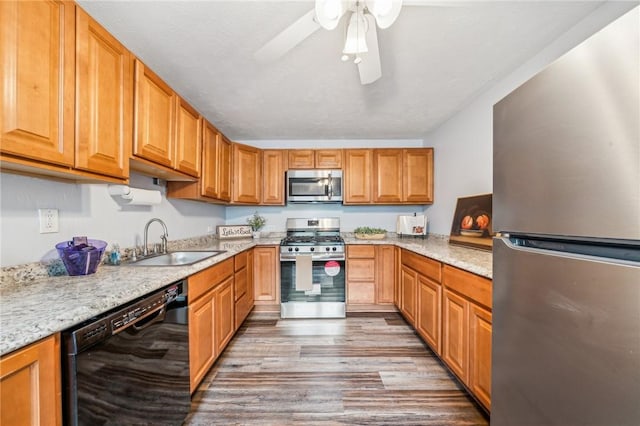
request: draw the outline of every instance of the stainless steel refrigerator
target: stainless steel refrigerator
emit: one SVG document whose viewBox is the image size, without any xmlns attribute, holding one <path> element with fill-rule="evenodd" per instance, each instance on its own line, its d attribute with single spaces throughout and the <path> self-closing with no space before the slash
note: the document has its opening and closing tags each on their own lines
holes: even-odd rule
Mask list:
<svg viewBox="0 0 640 426">
<path fill-rule="evenodd" d="M 496 426 L 511 425 L 640 425 L 640 14 L 638 6 L 566 54 L 494 106 L 494 186 L 493 203 L 494 229 L 502 233 L 493 243 L 493 281 L 492 401 L 491 424 Z"/>
</svg>

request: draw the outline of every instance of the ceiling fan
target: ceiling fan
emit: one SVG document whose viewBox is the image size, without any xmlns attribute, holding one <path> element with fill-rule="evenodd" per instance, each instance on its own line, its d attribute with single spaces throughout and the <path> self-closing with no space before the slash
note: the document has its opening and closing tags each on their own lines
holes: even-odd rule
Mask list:
<svg viewBox="0 0 640 426">
<path fill-rule="evenodd" d="M 376 27 L 384 29 L 392 25 L 398 16 L 402 7 L 402 0 L 315 0 L 315 7 L 277 35 L 254 54 L 256 60 L 262 63 L 271 62 L 282 56 L 316 31 L 321 28 L 332 30 L 337 27 L 343 16 L 348 15 L 345 34 L 345 42 L 342 52 L 342 60 L 347 61 L 351 58 L 358 67 L 360 78 L 362 84 L 369 84 L 374 82 L 382 76 Z"/>
</svg>

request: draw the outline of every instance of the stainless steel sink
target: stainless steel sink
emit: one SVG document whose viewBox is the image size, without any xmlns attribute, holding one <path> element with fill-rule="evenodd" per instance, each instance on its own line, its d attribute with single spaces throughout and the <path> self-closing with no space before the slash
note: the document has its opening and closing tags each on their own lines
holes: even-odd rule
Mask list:
<svg viewBox="0 0 640 426">
<path fill-rule="evenodd" d="M 214 250 L 212 251 L 178 251 L 146 258 L 133 262 L 128 263 L 129 266 L 180 266 L 189 265 L 227 252 L 223 250 Z"/>
</svg>

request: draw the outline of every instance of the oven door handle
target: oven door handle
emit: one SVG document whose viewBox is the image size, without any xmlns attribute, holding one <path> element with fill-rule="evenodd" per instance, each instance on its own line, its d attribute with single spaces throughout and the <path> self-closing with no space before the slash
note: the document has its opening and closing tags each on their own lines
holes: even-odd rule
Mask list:
<svg viewBox="0 0 640 426">
<path fill-rule="evenodd" d="M 321 261 L 328 261 L 332 260 L 337 261 L 345 261 L 345 257 L 341 256 L 335 256 L 331 257 L 327 256 L 328 257 L 312 258 L 312 262 Z M 296 256 L 292 256 L 290 257 L 280 257 L 280 261 L 283 262 L 295 262 L 296 260 Z"/>
</svg>

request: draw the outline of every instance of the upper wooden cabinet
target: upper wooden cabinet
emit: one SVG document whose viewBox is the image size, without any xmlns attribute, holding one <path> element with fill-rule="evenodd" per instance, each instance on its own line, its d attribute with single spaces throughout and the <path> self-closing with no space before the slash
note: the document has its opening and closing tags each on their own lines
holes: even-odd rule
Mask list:
<svg viewBox="0 0 640 426">
<path fill-rule="evenodd" d="M 129 51 L 78 6 L 76 13 L 76 78 L 77 82 L 76 147 L 75 164 L 76 168 L 124 179 L 129 177 L 129 154 L 132 142 L 133 60 Z"/>
<path fill-rule="evenodd" d="M 232 148 L 233 177 L 232 184 L 232 203 L 237 204 L 259 204 L 261 200 L 261 189 L 262 185 L 261 172 L 261 153 L 260 149 L 243 144 L 233 143 Z"/>
<path fill-rule="evenodd" d="M 201 178 L 196 182 L 187 182 L 169 181 L 167 187 L 167 197 L 217 203 L 230 201 L 231 197 L 231 144 L 215 127 L 205 120 L 200 120 L 202 133 Z"/>
<path fill-rule="evenodd" d="M 134 118 L 134 138 L 131 168 L 145 173 L 171 180 L 195 180 L 198 176 L 199 168 L 196 164 L 200 155 L 201 133 L 197 130 L 198 114 L 183 100 L 158 76 L 140 61 L 136 58 L 135 63 Z"/>
<path fill-rule="evenodd" d="M 62 424 L 62 416 L 60 356 L 60 341 L 59 334 L 57 334 L 6 355 L 0 359 L 0 407 L 0 425 L 49 425 L 54 426 Z"/>
<path fill-rule="evenodd" d="M 0 6 L 0 94 L 3 107 L 0 115 L 1 149 L 3 153 L 60 165 L 72 167 L 74 163 L 74 121 L 75 7 L 73 3 L 60 1 L 37 2 L 1 1 Z"/>
<path fill-rule="evenodd" d="M 344 204 L 428 204 L 433 202 L 433 148 L 417 148 L 395 149 L 348 149 L 344 151 Z"/>
<path fill-rule="evenodd" d="M 132 60 L 129 51 L 72 2 L 52 1 L 6 1 L 0 3 L 0 95 L 2 101 L 0 145 L 3 169 L 76 180 L 124 182 L 129 178 L 128 159 L 131 142 Z"/>
<path fill-rule="evenodd" d="M 407 149 L 373 149 L 373 202 L 383 204 L 396 204 L 407 203 L 424 204 L 433 202 L 433 148 L 409 148 Z"/>
<path fill-rule="evenodd" d="M 202 119 L 199 113 L 183 99 L 178 96 L 177 101 L 176 126 L 176 169 L 195 177 L 199 177 L 201 168 Z"/>
<path fill-rule="evenodd" d="M 262 194 L 262 200 L 261 204 L 268 205 L 285 205 L 285 170 L 287 170 L 287 150 L 262 150 L 262 173 L 263 177 Z"/>
<path fill-rule="evenodd" d="M 367 204 L 371 203 L 371 166 L 372 150 L 368 149 L 347 149 L 344 153 L 343 190 L 343 204 Z"/>
<path fill-rule="evenodd" d="M 403 149 L 375 149 L 373 152 L 373 201 L 377 203 L 401 203 L 403 200 Z"/>
<path fill-rule="evenodd" d="M 312 169 L 315 167 L 315 163 L 314 150 L 310 149 L 293 149 L 288 151 L 288 168 L 293 169 Z"/>
<path fill-rule="evenodd" d="M 288 169 L 342 169 L 342 149 L 324 149 L 320 150 L 306 149 L 297 149 L 288 151 Z"/>
<path fill-rule="evenodd" d="M 133 150 L 133 155 L 170 168 L 175 167 L 175 146 L 174 142 L 176 103 L 176 95 L 168 85 L 140 61 L 136 59 L 135 64 L 135 132 Z"/>
</svg>

